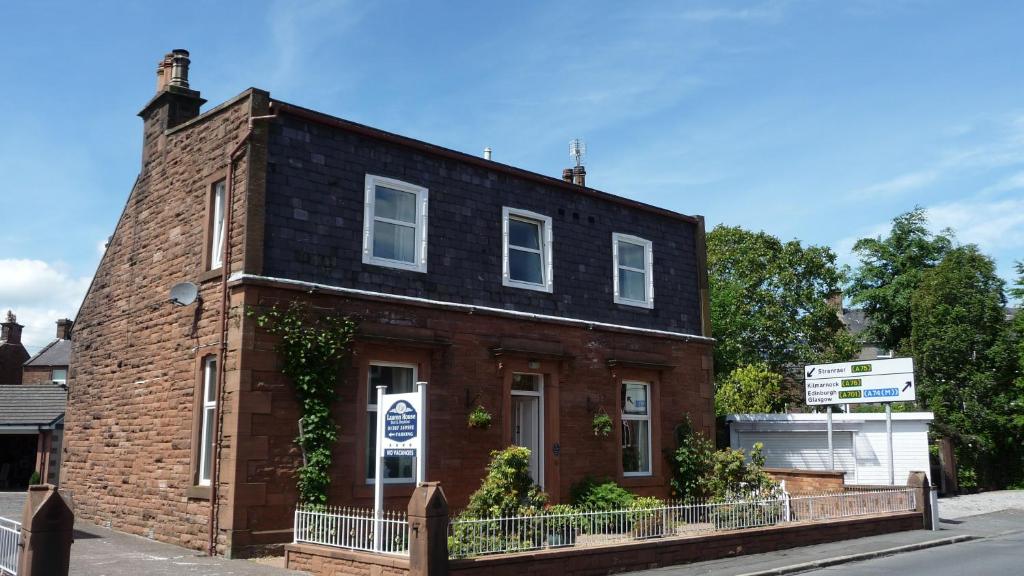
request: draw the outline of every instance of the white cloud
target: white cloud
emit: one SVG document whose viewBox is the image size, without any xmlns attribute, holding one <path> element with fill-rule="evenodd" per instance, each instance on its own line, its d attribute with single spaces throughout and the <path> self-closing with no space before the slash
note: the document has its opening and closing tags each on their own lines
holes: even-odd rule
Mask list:
<svg viewBox="0 0 1024 576">
<path fill-rule="evenodd" d="M 996 201 L 979 201 L 973 200 L 957 201 L 928 208 L 929 219 L 931 228 L 936 231 L 949 227 L 955 230 L 958 241 L 976 244 L 985 252 L 990 254 L 1002 252 L 1024 247 L 1024 198 Z"/>
<path fill-rule="evenodd" d="M 981 190 L 980 194 L 989 195 L 995 195 L 1014 190 L 1024 189 L 1024 172 L 1020 172 L 1003 179 L 996 183 Z"/>
<path fill-rule="evenodd" d="M 742 22 L 779 21 L 782 17 L 786 2 L 777 1 L 745 8 L 699 8 L 687 10 L 681 13 L 679 17 L 684 20 L 703 23 L 710 23 L 727 21 Z"/>
<path fill-rule="evenodd" d="M 858 198 L 876 198 L 885 196 L 896 195 L 909 191 L 919 189 L 936 181 L 942 173 L 939 169 L 907 173 L 866 187 L 853 192 Z"/>
<path fill-rule="evenodd" d="M 17 315 L 18 322 L 25 326 L 22 337 L 23 344 L 33 353 L 53 339 L 55 334 L 55 321 L 60 318 L 74 318 L 91 278 L 71 276 L 61 265 L 54 265 L 40 260 L 24 259 L 0 259 L 0 314 L 6 315 L 8 309 Z"/>
</svg>

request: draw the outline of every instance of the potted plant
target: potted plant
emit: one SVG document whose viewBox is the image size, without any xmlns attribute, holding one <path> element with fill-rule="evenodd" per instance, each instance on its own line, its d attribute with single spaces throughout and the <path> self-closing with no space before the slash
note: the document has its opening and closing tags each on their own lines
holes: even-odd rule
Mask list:
<svg viewBox="0 0 1024 576">
<path fill-rule="evenodd" d="M 575 509 L 571 505 L 560 504 L 548 507 L 544 512 L 545 522 L 546 542 L 549 547 L 571 546 L 575 544 L 577 532 L 579 527 L 579 518 Z"/>
<path fill-rule="evenodd" d="M 594 414 L 592 424 L 594 435 L 598 437 L 607 437 L 611 432 L 613 423 L 611 418 L 602 408 L 599 412 Z"/>
<path fill-rule="evenodd" d="M 472 428 L 484 429 L 485 430 L 491 427 L 492 421 L 492 416 L 483 406 L 478 404 L 468 415 L 468 426 Z"/>
<path fill-rule="evenodd" d="M 645 538 L 660 537 L 665 535 L 665 526 L 663 510 L 664 503 L 656 497 L 640 497 L 634 499 L 631 505 L 629 515 L 633 528 L 633 535 L 637 538 Z"/>
</svg>

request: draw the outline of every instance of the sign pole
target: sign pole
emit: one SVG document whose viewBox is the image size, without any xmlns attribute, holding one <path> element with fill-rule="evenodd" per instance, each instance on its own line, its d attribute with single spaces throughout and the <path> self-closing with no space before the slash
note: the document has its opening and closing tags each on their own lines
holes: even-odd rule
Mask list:
<svg viewBox="0 0 1024 576">
<path fill-rule="evenodd" d="M 827 405 L 827 437 L 830 465 L 830 469 L 835 471 L 835 463 L 833 441 L 833 434 L 832 405 Z"/>
<path fill-rule="evenodd" d="M 894 471 L 893 448 L 892 423 L 891 416 L 891 403 L 885 403 L 886 423 L 886 429 L 888 449 L 889 481 L 889 485 L 894 485 Z"/>
<path fill-rule="evenodd" d="M 375 551 L 381 551 L 381 533 L 383 513 L 383 447 L 385 411 L 383 396 L 388 386 L 377 386 L 377 418 L 375 450 L 375 467 L 374 506 L 373 547 Z"/>
<path fill-rule="evenodd" d="M 426 449 L 427 445 L 426 436 L 426 430 L 427 402 L 426 393 L 427 382 L 421 381 L 416 383 L 420 398 L 420 413 L 417 419 L 417 436 L 419 439 L 419 449 L 416 456 L 417 468 L 417 475 L 416 482 L 417 486 L 422 485 L 426 480 Z"/>
</svg>

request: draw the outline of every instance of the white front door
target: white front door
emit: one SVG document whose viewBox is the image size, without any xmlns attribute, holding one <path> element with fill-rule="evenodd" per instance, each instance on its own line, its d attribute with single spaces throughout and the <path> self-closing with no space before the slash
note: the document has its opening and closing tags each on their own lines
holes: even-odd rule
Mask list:
<svg viewBox="0 0 1024 576">
<path fill-rule="evenodd" d="M 512 444 L 530 449 L 529 471 L 535 483 L 543 487 L 543 376 L 538 374 L 513 374 L 511 405 Z"/>
</svg>

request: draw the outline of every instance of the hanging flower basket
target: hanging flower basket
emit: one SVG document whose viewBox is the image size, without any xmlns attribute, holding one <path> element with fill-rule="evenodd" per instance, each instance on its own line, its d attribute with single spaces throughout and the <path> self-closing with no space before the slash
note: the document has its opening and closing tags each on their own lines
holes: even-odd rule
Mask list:
<svg viewBox="0 0 1024 576">
<path fill-rule="evenodd" d="M 478 405 L 468 414 L 468 426 L 471 428 L 476 428 L 485 430 L 491 427 L 492 423 L 492 416 L 482 405 Z"/>
</svg>

